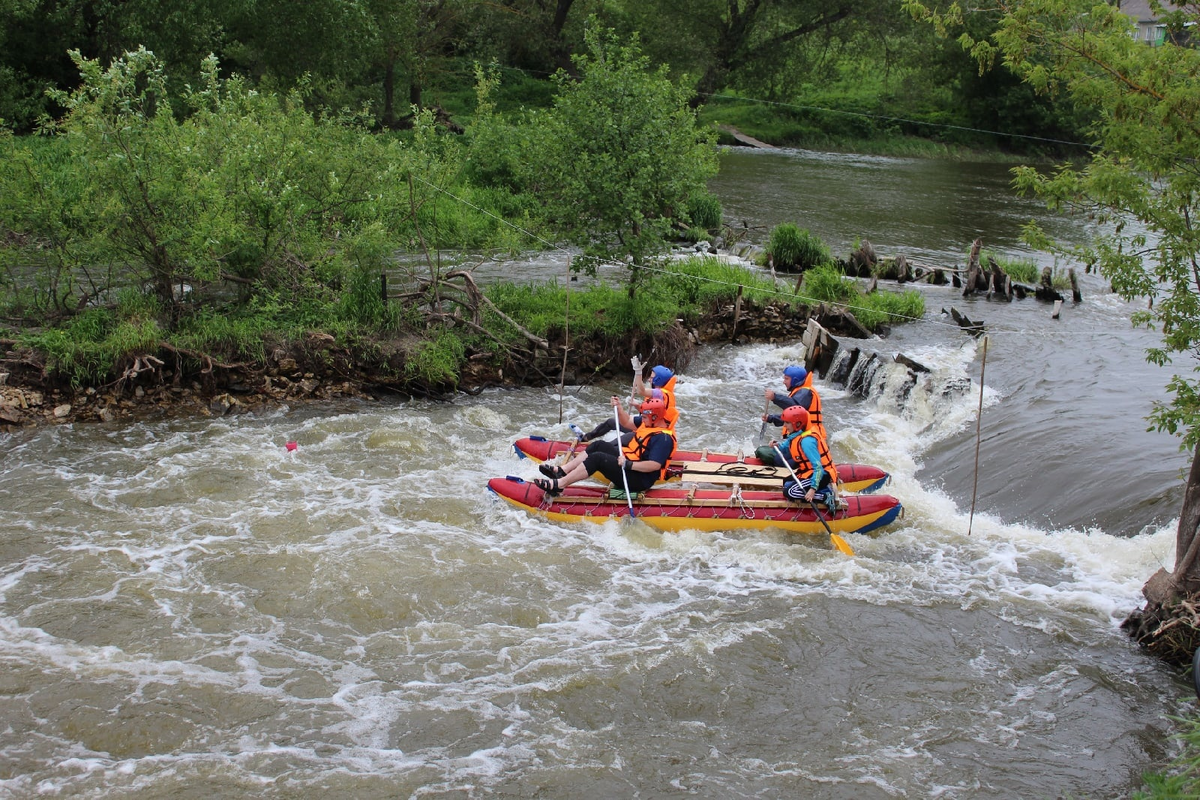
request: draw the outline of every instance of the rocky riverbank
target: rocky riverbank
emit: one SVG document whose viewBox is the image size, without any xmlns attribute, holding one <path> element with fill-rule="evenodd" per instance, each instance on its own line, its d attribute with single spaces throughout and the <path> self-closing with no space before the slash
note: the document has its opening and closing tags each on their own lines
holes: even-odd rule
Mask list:
<svg viewBox="0 0 1200 800">
<path fill-rule="evenodd" d="M 426 397 L 450 400 L 459 392 L 472 394 L 490 386 L 585 384 L 628 377 L 630 354 L 640 353 L 645 360 L 685 369 L 698 345 L 722 342 L 744 343 L 798 341 L 812 317 L 841 335 L 860 336 L 865 333 L 850 315 L 822 307 L 811 309 L 737 302 L 724 305 L 690 326 L 679 323 L 656 335 L 641 334 L 567 342 L 560 339 L 549 342 L 549 347 L 515 352 L 498 362 L 490 353 L 467 353 L 456 383 L 429 385 L 407 377 L 403 342 L 379 343 L 368 352 L 349 349 L 325 334 L 312 334 L 304 341 L 273 348 L 262 363 L 222 363 L 216 354 L 179 353 L 165 346 L 158 353 L 136 356 L 111 383 L 93 386 L 72 386 L 57 378 L 37 355 L 8 341 L 0 369 L 0 430 L 10 432 L 26 426 L 80 422 L 106 423 L 177 416 L 221 417 L 289 404 L 345 398 Z M 569 347 L 565 370 L 562 355 L 564 346 Z"/>
</svg>

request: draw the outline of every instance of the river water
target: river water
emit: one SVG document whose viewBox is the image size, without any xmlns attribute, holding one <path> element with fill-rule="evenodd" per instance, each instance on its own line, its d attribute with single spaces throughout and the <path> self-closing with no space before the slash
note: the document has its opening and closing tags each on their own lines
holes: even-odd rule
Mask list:
<svg viewBox="0 0 1200 800">
<path fill-rule="evenodd" d="M 890 373 L 865 400 L 819 380 L 836 458 L 886 467 L 906 517 L 879 535 L 846 537 L 858 555 L 845 558 L 821 538 L 768 533 L 655 533 L 634 523 L 572 526 L 537 520 L 490 497 L 483 487 L 492 475 L 537 475 L 510 447 L 522 434 L 566 435 L 566 422 L 597 423 L 615 386 L 493 390 L 445 404 L 423 401 L 290 407 L 255 416 L 118 425 L 84 424 L 21 432 L 0 441 L 0 796 L 373 798 L 418 797 L 740 797 L 903 798 L 1124 797 L 1174 752 L 1169 720 L 1195 702 L 1185 680 L 1135 648 L 1118 628 L 1151 572 L 1171 562 L 1185 459 L 1170 436 L 1147 433 L 1142 418 L 1169 378 L 1142 358 L 1153 335 L 1128 328 L 1129 309 L 1094 276 L 1084 276 L 1084 301 L 1053 321 L 1045 304 L 962 299 L 954 289 L 925 287 L 927 317 L 860 346 L 886 354 L 904 352 L 933 371 L 903 402 Z M 757 229 L 791 219 L 843 252 L 858 236 L 922 262 L 961 263 L 976 235 L 998 253 L 1020 254 L 1019 222 L 1045 213 L 1008 192 L 1002 167 L 773 151 L 728 154 L 714 186 L 730 218 Z M 680 376 L 681 438 L 690 446 L 749 451 L 758 432 L 763 389 L 804 352 L 798 344 L 706 347 Z M 989 328 L 987 352 L 939 313 L 952 305 Z M 1084 236 L 1082 223 L 1050 219 L 1060 236 Z"/>
</svg>

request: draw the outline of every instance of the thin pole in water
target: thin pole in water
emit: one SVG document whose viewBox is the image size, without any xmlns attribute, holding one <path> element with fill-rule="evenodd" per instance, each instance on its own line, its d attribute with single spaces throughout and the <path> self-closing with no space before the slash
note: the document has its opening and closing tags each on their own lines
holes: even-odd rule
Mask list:
<svg viewBox="0 0 1200 800">
<path fill-rule="evenodd" d="M 571 294 L 570 279 L 570 267 L 571 261 L 568 257 L 567 264 L 567 281 L 564 320 L 564 333 L 563 356 L 560 378 L 559 394 L 560 398 L 559 407 L 559 425 L 563 420 L 563 408 L 565 389 L 565 373 L 569 349 L 569 310 Z"/>
<path fill-rule="evenodd" d="M 971 535 L 976 504 L 979 468 L 979 456 L 981 433 L 981 426 L 984 386 L 984 379 L 988 341 L 989 337 L 985 336 L 983 340 L 983 345 L 980 380 L 980 391 L 977 418 L 977 431 L 975 451 L 974 484 L 968 530 L 968 536 Z"/>
</svg>

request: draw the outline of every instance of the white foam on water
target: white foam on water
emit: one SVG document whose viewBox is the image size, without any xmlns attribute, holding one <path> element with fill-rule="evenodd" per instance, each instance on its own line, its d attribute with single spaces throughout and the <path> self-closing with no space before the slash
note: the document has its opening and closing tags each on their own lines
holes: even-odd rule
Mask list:
<svg viewBox="0 0 1200 800">
<path fill-rule="evenodd" d="M 610 768 L 614 754 L 633 775 L 655 759 L 627 748 L 613 754 L 612 739 L 653 742 L 658 733 L 636 700 L 653 705 L 656 689 L 639 682 L 708 674 L 717 682 L 734 654 L 764 653 L 751 672 L 768 686 L 793 637 L 828 629 L 822 619 L 839 608 L 955 610 L 995 616 L 1011 626 L 1100 647 L 1113 646 L 1121 616 L 1137 606 L 1142 580 L 1174 555 L 1170 525 L 1124 539 L 1096 530 L 1039 530 L 967 511 L 916 478 L 925 449 L 974 423 L 979 385 L 958 393 L 942 391 L 966 377 L 975 356 L 973 345 L 913 351 L 935 373 L 901 405 L 887 383 L 872 402 L 823 386 L 836 449 L 892 472 L 887 490 L 905 503 L 906 518 L 877 535 L 847 535 L 858 556 L 843 557 L 822 537 L 796 537 L 779 532 L 659 533 L 633 521 L 563 526 L 515 509 L 483 490 L 492 475 L 537 476 L 533 463 L 516 459 L 511 442 L 524 434 L 564 435 L 566 421 L 596 424 L 614 387 L 585 387 L 565 393 L 494 391 L 446 405 L 420 401 L 328 413 L 315 410 L 208 423 L 148 425 L 102 445 L 63 431 L 47 435 L 50 469 L 38 479 L 53 508 L 34 518 L 0 517 L 0 525 L 39 542 L 0 569 L 0 654 L 29 688 L 13 699 L 31 706 L 0 739 L 4 751 L 19 756 L 23 774 L 0 784 L 0 791 L 52 793 L 141 790 L 223 774 L 241 786 L 353 787 L 355 778 L 382 777 L 445 792 L 493 786 L 571 762 Z M 742 779 L 861 784 L 887 794 L 954 795 L 979 784 L 950 778 L 929 749 L 960 716 L 939 717 L 908 729 L 858 727 L 857 756 L 823 754 L 816 740 L 810 759 L 718 752 L 713 773 L 671 778 L 681 785 L 706 786 L 726 772 Z M 753 449 L 765 385 L 782 389 L 778 374 L 803 351 L 761 347 L 718 352 L 679 377 L 688 439 L 716 449 Z M 38 693 L 78 685 L 102 686 L 96 703 L 110 711 L 135 707 L 168 686 L 180 697 L 171 721 L 196 745 L 124 756 L 101 731 L 94 750 L 57 723 L 43 724 L 36 749 L 24 744 Z M 1042 735 L 1057 711 L 1042 698 L 1071 685 L 1072 675 L 1036 682 L 992 651 L 978 648 L 963 663 L 973 692 L 987 696 L 978 739 L 995 748 Z M 594 724 L 601 705 L 616 699 L 629 730 Z M 9 454 L 33 473 L 48 465 L 30 441 Z M 688 719 L 690 738 L 746 719 Z M 1008 675 L 1012 692 L 988 697 L 984 686 Z M 4 488 L 25 493 L 32 487 L 10 472 Z M 131 611 L 143 623 L 128 630 L 122 622 Z"/>
</svg>

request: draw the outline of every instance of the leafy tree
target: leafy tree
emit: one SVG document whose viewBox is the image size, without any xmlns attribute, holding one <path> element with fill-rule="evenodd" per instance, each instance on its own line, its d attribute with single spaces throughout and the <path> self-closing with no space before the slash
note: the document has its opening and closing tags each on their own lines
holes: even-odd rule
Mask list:
<svg viewBox="0 0 1200 800">
<path fill-rule="evenodd" d="M 196 77 L 196 68 L 203 56 L 221 47 L 222 22 L 219 16 L 226 4 L 211 0 L 177 3 L 154 0 L 128 0 L 124 2 L 93 2 L 89 0 L 0 0 L 0 115 L 20 130 L 30 130 L 40 114 L 60 111 L 46 100 L 46 90 L 52 88 L 68 89 L 78 84 L 78 73 L 67 52 L 76 49 L 85 57 L 106 63 L 141 45 L 154 52 L 181 84 Z"/>
<path fill-rule="evenodd" d="M 461 0 L 365 0 L 363 7 L 371 34 L 364 42 L 373 66 L 382 70 L 382 99 L 381 123 L 388 128 L 396 127 L 395 94 L 397 79 L 407 79 L 407 105 L 417 109 L 424 108 L 424 90 L 439 67 L 439 62 L 449 55 L 469 5 Z"/>
<path fill-rule="evenodd" d="M 499 0 L 495 2 L 480 5 L 475 20 L 476 28 L 472 35 L 474 48 L 478 56 L 485 57 L 541 75 L 548 75 L 559 69 L 574 72 L 571 55 L 582 38 L 582 21 L 605 5 L 602 0 Z"/>
<path fill-rule="evenodd" d="M 429 178 L 439 168 L 437 155 L 420 149 L 429 121 L 423 121 L 414 147 L 371 135 L 351 118 L 313 118 L 297 93 L 283 98 L 250 90 L 240 78 L 219 79 L 216 58 L 205 59 L 200 85 L 180 100 L 191 112 L 182 117 L 162 111 L 171 99 L 162 67 L 153 54 L 139 49 L 105 68 L 76 54 L 84 85 L 56 99 L 69 111 L 46 158 L 41 148 L 17 148 L 10 136 L 0 141 L 10 157 L 0 170 L 0 230 L 12 231 L 2 252 L 10 263 L 21 263 L 14 251 L 51 257 L 51 302 L 67 312 L 106 297 L 121 285 L 147 286 L 173 320 L 180 315 L 183 283 L 189 285 L 188 304 L 214 299 L 210 289 L 224 283 L 240 287 L 244 299 L 321 297 L 364 274 L 375 278 L 392 253 L 414 234 L 418 207 L 433 193 Z M 111 265 L 104 280 L 77 281 L 75 274 L 95 275 L 101 265 Z"/>
<path fill-rule="evenodd" d="M 838 25 L 852 16 L 865 13 L 879 5 L 879 1 L 826 3 L 813 0 L 658 0 L 643 7 L 648 11 L 639 15 L 640 26 L 652 35 L 678 37 L 689 43 L 690 56 L 684 56 L 683 67 L 701 74 L 695 88 L 694 104 L 705 102 L 710 94 L 729 85 L 736 85 L 753 74 L 758 83 L 784 63 L 796 43 L 813 34 L 831 35 Z"/>
<path fill-rule="evenodd" d="M 225 68 L 261 85 L 285 92 L 304 82 L 309 92 L 322 91 L 327 94 L 325 105 L 340 105 L 348 82 L 360 80 L 369 66 L 368 48 L 362 45 L 372 40 L 371 20 L 362 0 L 305 0 L 304 4 L 283 0 L 239 0 L 223 4 L 222 23 L 225 30 L 223 49 L 217 51 Z"/>
<path fill-rule="evenodd" d="M 1152 48 L 1132 38 L 1133 21 L 1117 7 L 1085 0 L 998 0 L 993 7 L 999 21 L 995 34 L 985 39 L 965 35 L 959 40 L 984 66 L 998 58 L 1039 92 L 1064 93 L 1096 115 L 1094 154 L 1084 167 L 1064 166 L 1049 176 L 1027 167 L 1016 171 L 1016 185 L 1045 199 L 1052 207 L 1094 214 L 1105 232 L 1074 255 L 1097 268 L 1124 299 L 1150 299 L 1150 309 L 1136 315 L 1133 322 L 1162 330 L 1162 346 L 1148 350 L 1148 361 L 1165 366 L 1183 358 L 1192 369 L 1171 379 L 1169 398 L 1155 404 L 1149 416 L 1153 428 L 1182 436 L 1182 447 L 1195 452 L 1178 529 L 1176 562 L 1172 574 L 1161 573 L 1146 586 L 1151 605 L 1167 605 L 1176 592 L 1200 592 L 1200 451 L 1200 368 L 1195 361 L 1200 350 L 1200 143 L 1200 50 L 1171 43 Z M 916 0 L 906 0 L 907 8 L 948 31 L 962 20 L 963 9 L 956 3 L 936 14 Z M 1200 21 L 1200 6 L 1188 2 L 1187 10 L 1168 15 L 1171 32 L 1180 35 Z M 1032 243 L 1049 248 L 1055 245 L 1033 225 L 1027 232 Z"/>
<path fill-rule="evenodd" d="M 652 71 L 636 40 L 622 45 L 612 31 L 592 28 L 585 34 L 589 52 L 574 59 L 582 77 L 578 82 L 561 71 L 555 78 L 560 91 L 551 110 L 531 116 L 538 131 L 527 164 L 527 185 L 546 199 L 551 217 L 593 258 L 584 264 L 594 270 L 596 258 L 630 260 L 630 292 L 632 296 L 646 258 L 662 248 L 673 218 L 686 214 L 687 201 L 718 170 L 713 132 L 701 130 L 686 102 L 690 91 L 669 81 L 665 66 Z"/>
</svg>

